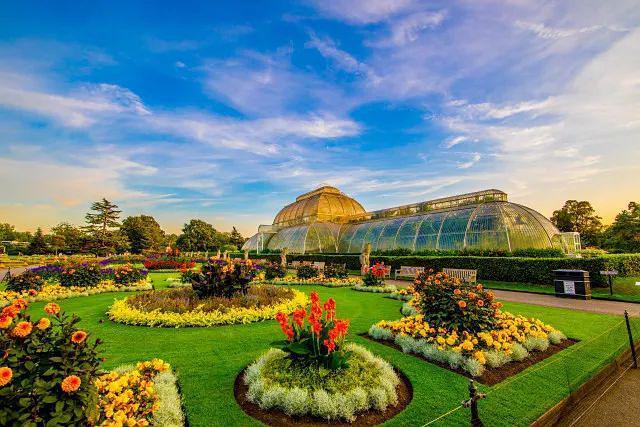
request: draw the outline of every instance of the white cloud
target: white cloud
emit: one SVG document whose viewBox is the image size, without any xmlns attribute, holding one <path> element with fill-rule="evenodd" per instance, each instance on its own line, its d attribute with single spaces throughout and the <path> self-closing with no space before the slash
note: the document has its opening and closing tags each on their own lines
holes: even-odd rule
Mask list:
<svg viewBox="0 0 640 427">
<path fill-rule="evenodd" d="M 396 20 L 389 24 L 389 36 L 375 43 L 381 46 L 400 46 L 417 41 L 423 31 L 437 27 L 442 23 L 446 15 L 444 11 L 430 12 L 432 11 L 421 11 Z"/>
<path fill-rule="evenodd" d="M 414 7 L 416 3 L 414 0 L 334 0 L 330 1 L 320 0 L 311 0 L 315 7 L 324 15 L 351 23 L 358 24 L 369 24 L 381 21 L 408 10 Z"/>
<path fill-rule="evenodd" d="M 468 161 L 464 162 L 458 162 L 457 168 L 460 169 L 468 169 L 472 167 L 478 163 L 482 158 L 482 155 L 479 153 L 473 153 Z"/>
<path fill-rule="evenodd" d="M 517 28 L 523 29 L 532 32 L 542 39 L 559 39 L 590 33 L 597 31 L 604 30 L 618 32 L 630 31 L 628 29 L 624 28 L 609 27 L 601 25 L 594 25 L 578 28 L 555 28 L 546 26 L 544 23 L 537 23 L 517 20 L 515 24 Z"/>
</svg>

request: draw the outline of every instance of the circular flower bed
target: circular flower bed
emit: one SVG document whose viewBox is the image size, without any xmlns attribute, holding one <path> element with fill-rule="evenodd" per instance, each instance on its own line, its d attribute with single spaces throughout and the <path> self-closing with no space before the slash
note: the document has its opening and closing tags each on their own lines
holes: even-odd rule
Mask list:
<svg viewBox="0 0 640 427">
<path fill-rule="evenodd" d="M 262 285 L 254 285 L 249 288 L 246 294 L 238 294 L 229 298 L 212 296 L 204 298 L 199 297 L 193 289 L 181 288 L 150 292 L 115 301 L 108 312 L 109 319 L 122 323 L 155 327 L 202 327 L 240 323 L 247 323 L 271 319 L 279 312 L 289 313 L 308 302 L 306 294 L 293 289 Z"/>
<path fill-rule="evenodd" d="M 368 410 L 384 411 L 390 407 L 395 407 L 399 402 L 398 390 L 401 380 L 389 363 L 375 356 L 363 347 L 350 343 L 343 348 L 348 354 L 346 367 L 338 370 L 312 369 L 302 364 L 294 364 L 284 351 L 277 349 L 271 349 L 247 368 L 241 379 L 246 389 L 245 399 L 263 410 L 279 409 L 289 416 L 301 416 L 308 415 L 329 420 L 343 419 L 349 421 L 355 420 L 358 414 Z M 402 398 L 405 407 L 411 397 L 405 388 Z"/>
<path fill-rule="evenodd" d="M 356 277 L 342 278 L 331 278 L 320 275 L 320 276 L 308 278 L 302 278 L 290 276 L 268 280 L 262 280 L 261 283 L 264 283 L 280 285 L 312 285 L 328 287 L 350 287 L 356 285 L 362 285 L 362 280 Z"/>
</svg>

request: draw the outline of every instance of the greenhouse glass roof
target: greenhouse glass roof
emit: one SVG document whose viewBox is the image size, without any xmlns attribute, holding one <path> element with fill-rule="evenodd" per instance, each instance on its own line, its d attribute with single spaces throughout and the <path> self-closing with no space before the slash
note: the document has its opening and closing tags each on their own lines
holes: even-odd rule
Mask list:
<svg viewBox="0 0 640 427">
<path fill-rule="evenodd" d="M 368 242 L 374 250 L 389 250 L 403 247 L 412 251 L 433 250 L 491 249 L 510 251 L 529 248 L 564 248 L 561 234 L 549 220 L 539 213 L 525 206 L 508 202 L 506 193 L 496 190 L 488 190 L 371 212 L 366 212 L 358 202 L 332 187 L 323 187 L 298 197 L 297 201 L 281 210 L 271 226 L 261 226 L 259 232 L 248 240 L 242 248 L 253 250 L 281 250 L 286 247 L 291 253 L 360 253 Z"/>
</svg>

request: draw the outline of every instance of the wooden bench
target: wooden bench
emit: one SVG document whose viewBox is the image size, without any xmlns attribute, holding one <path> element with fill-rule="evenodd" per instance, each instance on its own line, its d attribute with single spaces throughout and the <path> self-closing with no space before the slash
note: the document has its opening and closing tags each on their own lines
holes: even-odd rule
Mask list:
<svg viewBox="0 0 640 427">
<path fill-rule="evenodd" d="M 444 268 L 442 272 L 453 278 L 457 278 L 463 282 L 470 283 L 476 283 L 477 277 L 477 270 L 469 269 L 460 269 Z"/>
<path fill-rule="evenodd" d="M 424 272 L 426 268 L 422 267 L 402 266 L 400 268 L 395 270 L 394 279 L 398 279 L 399 277 L 414 278 L 419 274 Z"/>
<path fill-rule="evenodd" d="M 324 271 L 325 263 L 326 262 L 313 262 L 313 267 L 320 271 Z"/>
<path fill-rule="evenodd" d="M 301 264 L 300 261 L 292 261 L 289 265 L 289 267 L 293 269 L 297 269 Z"/>
<path fill-rule="evenodd" d="M 385 266 L 384 276 L 382 277 L 391 279 L 391 266 Z"/>
</svg>

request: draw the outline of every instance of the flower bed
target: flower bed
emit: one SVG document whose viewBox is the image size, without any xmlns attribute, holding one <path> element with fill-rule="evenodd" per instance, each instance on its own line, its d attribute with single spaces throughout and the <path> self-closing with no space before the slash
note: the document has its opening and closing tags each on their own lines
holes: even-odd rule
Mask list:
<svg viewBox="0 0 640 427">
<path fill-rule="evenodd" d="M 177 379 L 171 369 L 170 365 L 159 359 L 153 359 L 152 361 L 140 362 L 135 365 L 122 366 L 97 378 L 94 383 L 98 393 L 97 413 L 94 423 L 99 426 L 128 425 L 139 426 L 154 425 L 166 427 L 180 427 L 185 425 L 185 418 L 177 385 Z"/>
<path fill-rule="evenodd" d="M 8 306 L 15 299 L 21 298 L 28 302 L 45 301 L 53 301 L 63 299 L 97 294 L 111 292 L 130 292 L 152 290 L 154 285 L 146 279 L 139 282 L 126 285 L 119 285 L 111 281 L 104 281 L 93 287 L 83 287 L 73 286 L 65 287 L 58 284 L 54 284 L 46 283 L 40 291 L 31 290 L 19 292 L 7 291 L 0 291 L 0 307 Z"/>
<path fill-rule="evenodd" d="M 436 274 L 424 273 L 417 278 L 414 285 L 416 291 L 413 299 L 403 307 L 403 313 L 411 315 L 395 321 L 381 321 L 371 327 L 368 333 L 373 339 L 393 342 L 405 352 L 418 354 L 428 360 L 443 364 L 455 370 L 461 370 L 474 377 L 482 376 L 487 368 L 498 368 L 512 361 L 519 362 L 528 358 L 532 352 L 544 352 L 552 345 L 556 345 L 566 340 L 564 334 L 539 320 L 510 314 L 499 310 L 501 304 L 493 301 L 493 294 L 483 289 L 482 285 L 471 286 L 463 284 L 441 273 Z"/>
<path fill-rule="evenodd" d="M 177 270 L 190 269 L 195 267 L 196 263 L 192 261 L 174 260 L 168 259 L 146 259 L 143 263 L 144 267 L 149 270 Z"/>
<path fill-rule="evenodd" d="M 280 285 L 312 285 L 330 287 L 350 287 L 356 285 L 362 284 L 362 282 L 359 278 L 349 277 L 345 279 L 335 278 L 328 278 L 321 275 L 321 276 L 305 279 L 290 276 L 283 278 L 271 280 L 262 280 L 261 283 Z"/>
<path fill-rule="evenodd" d="M 306 304 L 308 299 L 304 293 L 291 289 L 286 289 L 287 296 L 276 292 L 277 288 L 273 289 L 271 304 L 257 306 L 255 302 L 266 300 L 258 295 L 271 292 L 266 286 L 251 286 L 247 294 L 231 298 L 226 308 L 222 303 L 223 298 L 214 297 L 202 299 L 196 297 L 191 289 L 186 288 L 157 291 L 115 301 L 108 311 L 109 318 L 117 322 L 135 325 L 142 325 L 154 327 L 202 327 L 240 323 L 249 323 L 273 318 L 275 314 L 282 311 L 289 313 Z M 152 300 L 157 297 L 157 301 Z"/>
<path fill-rule="evenodd" d="M 361 292 L 380 293 L 387 293 L 391 294 L 397 291 L 396 285 L 369 286 L 361 285 L 354 285 L 352 290 Z"/>
<path fill-rule="evenodd" d="M 399 300 L 404 301 L 409 301 L 414 298 L 413 297 L 414 291 L 412 286 L 407 287 L 409 288 L 405 288 L 399 289 L 394 292 L 393 292 L 387 296 L 387 298 Z"/>
<path fill-rule="evenodd" d="M 293 425 L 303 416 L 311 417 L 311 421 L 354 421 L 363 411 L 378 418 L 368 419 L 366 425 L 377 424 L 395 414 L 384 411 L 392 407 L 404 407 L 410 399 L 409 388 L 387 362 L 375 356 L 363 347 L 345 341 L 350 321 L 336 318 L 336 302 L 331 297 L 322 305 L 316 292 L 311 292 L 311 306 L 308 311 L 304 307 L 294 311 L 291 317 L 284 313 L 278 313 L 276 318 L 286 339 L 272 343 L 276 348 L 271 349 L 247 368 L 236 380 L 236 397 L 244 410 L 271 425 Z M 402 398 L 402 404 L 398 406 L 400 394 Z M 402 383 L 405 388 L 398 392 Z"/>
</svg>

